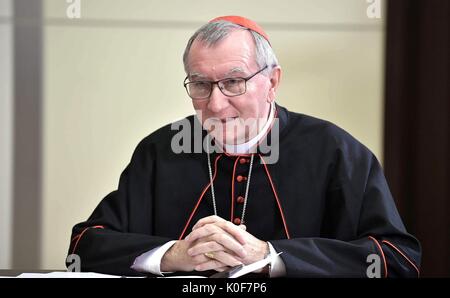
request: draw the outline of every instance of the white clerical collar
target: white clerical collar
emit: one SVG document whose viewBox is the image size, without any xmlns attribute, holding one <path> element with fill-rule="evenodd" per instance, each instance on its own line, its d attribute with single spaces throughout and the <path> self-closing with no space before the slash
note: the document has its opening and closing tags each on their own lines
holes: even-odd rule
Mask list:
<svg viewBox="0 0 450 298">
<path fill-rule="evenodd" d="M 263 139 L 270 129 L 275 116 L 275 111 L 276 109 L 274 101 L 273 101 L 270 108 L 268 120 L 260 131 L 255 137 L 248 141 L 244 143 L 240 144 L 225 144 L 223 145 L 223 149 L 226 153 L 233 154 L 244 154 L 249 153 L 252 148 L 256 145 Z"/>
</svg>

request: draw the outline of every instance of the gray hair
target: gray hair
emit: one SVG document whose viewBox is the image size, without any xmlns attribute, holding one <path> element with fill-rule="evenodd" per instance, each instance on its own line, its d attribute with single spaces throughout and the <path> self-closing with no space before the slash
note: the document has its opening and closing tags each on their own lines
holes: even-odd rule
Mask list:
<svg viewBox="0 0 450 298">
<path fill-rule="evenodd" d="M 247 30 L 251 33 L 255 44 L 255 51 L 256 61 L 260 69 L 267 65 L 268 69 L 263 72 L 264 74 L 268 74 L 271 69 L 279 65 L 278 61 L 272 48 L 266 39 L 258 33 L 252 30 L 250 30 L 242 26 L 226 21 L 221 20 L 215 22 L 207 23 L 197 30 L 191 37 L 188 42 L 183 55 L 183 61 L 186 74 L 189 74 L 188 65 L 188 56 L 193 43 L 198 37 L 207 47 L 211 47 L 215 45 L 220 41 L 226 37 L 233 31 L 238 29 Z"/>
</svg>

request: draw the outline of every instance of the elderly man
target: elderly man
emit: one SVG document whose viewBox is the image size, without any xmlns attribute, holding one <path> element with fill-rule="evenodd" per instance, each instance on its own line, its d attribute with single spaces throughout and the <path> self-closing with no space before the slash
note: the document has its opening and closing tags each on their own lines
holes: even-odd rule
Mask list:
<svg viewBox="0 0 450 298">
<path fill-rule="evenodd" d="M 200 150 L 179 150 L 176 146 L 181 122 L 163 127 L 142 140 L 136 149 L 130 163 L 121 175 L 118 189 L 104 198 L 87 221 L 74 226 L 69 252 L 80 256 L 82 270 L 116 274 L 189 274 L 203 272 L 207 275 L 242 264 L 246 265 L 265 259 L 268 265 L 253 272 L 273 277 L 314 277 L 329 276 L 370 277 L 419 276 L 420 245 L 414 237 L 406 232 L 395 206 L 380 166 L 374 155 L 350 135 L 331 123 L 301 114 L 290 112 L 275 103 L 276 92 L 280 82 L 281 70 L 266 34 L 256 23 L 243 17 L 228 16 L 217 18 L 204 25 L 189 40 L 183 57 L 187 76 L 184 85 L 198 115 L 185 118 L 191 136 L 177 145 L 192 149 L 200 138 Z M 201 127 L 199 134 L 195 130 L 195 126 Z"/>
</svg>

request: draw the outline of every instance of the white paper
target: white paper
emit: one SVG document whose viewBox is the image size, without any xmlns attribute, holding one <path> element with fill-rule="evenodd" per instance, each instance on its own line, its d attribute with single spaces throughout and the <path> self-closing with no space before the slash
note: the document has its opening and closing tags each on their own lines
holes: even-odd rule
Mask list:
<svg viewBox="0 0 450 298">
<path fill-rule="evenodd" d="M 229 278 L 237 278 L 239 277 L 263 268 L 268 265 L 271 261 L 271 258 L 269 257 L 266 258 L 261 260 L 253 263 L 251 264 L 245 265 L 240 269 L 230 275 Z"/>
<path fill-rule="evenodd" d="M 121 278 L 121 276 L 104 274 L 88 272 L 52 272 L 48 273 L 23 273 L 17 276 L 19 278 Z"/>
<path fill-rule="evenodd" d="M 202 276 L 190 275 L 186 275 L 184 276 L 158 276 L 158 278 L 206 278 L 208 277 Z"/>
<path fill-rule="evenodd" d="M 263 268 L 268 265 L 272 261 L 272 257 L 270 256 L 266 258 L 248 265 L 243 265 L 243 267 L 237 270 L 231 274 L 228 278 L 237 278 L 247 274 Z M 159 278 L 206 278 L 203 276 L 172 276 L 164 277 L 165 276 Z M 281 254 L 281 252 L 277 254 L 277 256 Z"/>
</svg>

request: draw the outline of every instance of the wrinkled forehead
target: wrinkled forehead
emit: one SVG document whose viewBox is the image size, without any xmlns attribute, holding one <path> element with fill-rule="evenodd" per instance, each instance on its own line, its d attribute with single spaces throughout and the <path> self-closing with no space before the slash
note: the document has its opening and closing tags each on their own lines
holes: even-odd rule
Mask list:
<svg viewBox="0 0 450 298">
<path fill-rule="evenodd" d="M 209 45 L 199 38 L 194 41 L 190 50 L 188 59 L 189 75 L 205 76 L 242 74 L 243 75 L 248 73 L 257 67 L 255 51 L 255 46 L 253 38 L 247 30 L 235 30 L 226 37 L 213 45 Z"/>
</svg>

